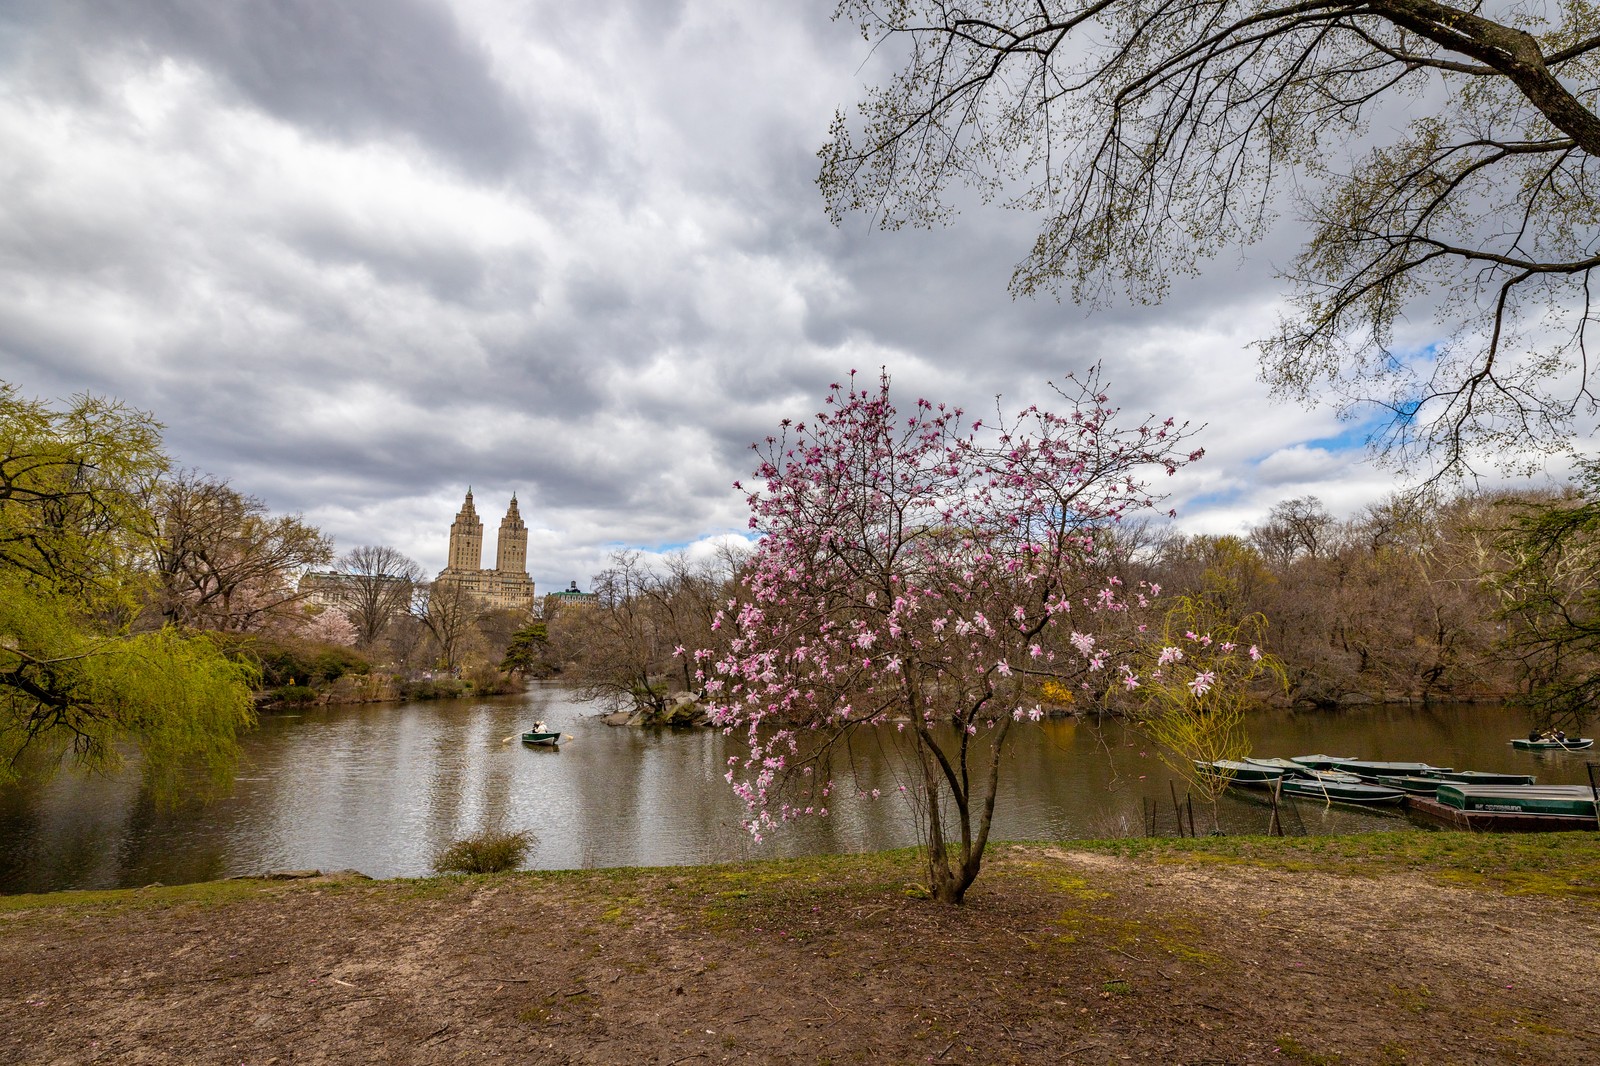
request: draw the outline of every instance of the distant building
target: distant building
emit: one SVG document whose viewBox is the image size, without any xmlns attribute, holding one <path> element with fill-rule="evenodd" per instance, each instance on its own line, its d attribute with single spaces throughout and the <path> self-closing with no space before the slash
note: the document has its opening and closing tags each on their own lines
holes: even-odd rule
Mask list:
<svg viewBox="0 0 1600 1066">
<path fill-rule="evenodd" d="M 553 610 L 565 606 L 589 606 L 598 604 L 599 598 L 596 593 L 579 591 L 577 581 L 572 581 L 568 589 L 546 595 L 544 599 L 544 614 L 548 617 Z"/>
<path fill-rule="evenodd" d="M 357 601 L 357 588 L 370 583 L 409 587 L 410 583 L 407 579 L 385 575 L 356 575 L 340 573 L 335 571 L 309 571 L 299 579 L 297 590 L 306 603 L 323 607 L 348 607 Z"/>
<path fill-rule="evenodd" d="M 435 586 L 453 586 L 465 589 L 490 606 L 533 613 L 536 608 L 534 583 L 526 572 L 527 530 L 520 516 L 515 493 L 499 526 L 496 549 L 496 566 L 492 569 L 482 568 L 483 526 L 475 511 L 472 492 L 469 487 L 462 507 L 450 528 L 447 566 L 436 578 Z"/>
</svg>

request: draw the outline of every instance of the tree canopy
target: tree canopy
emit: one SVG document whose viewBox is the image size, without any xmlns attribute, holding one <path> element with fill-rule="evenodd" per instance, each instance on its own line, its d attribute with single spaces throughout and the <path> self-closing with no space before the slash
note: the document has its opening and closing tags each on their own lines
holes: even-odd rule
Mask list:
<svg viewBox="0 0 1600 1066">
<path fill-rule="evenodd" d="M 145 773 L 171 796 L 184 768 L 198 764 L 220 779 L 236 754 L 235 734 L 253 721 L 252 668 L 228 658 L 209 638 L 168 629 L 133 631 L 149 581 L 139 562 L 148 516 L 141 504 L 168 465 L 160 449 L 159 427 L 149 416 L 111 401 L 79 396 L 59 410 L 21 396 L 14 386 L 0 382 L 0 782 L 32 766 L 48 771 L 69 751 L 80 764 L 101 769 L 118 764 L 120 741 L 139 744 Z"/>
<path fill-rule="evenodd" d="M 395 548 L 381 545 L 362 545 L 349 550 L 336 561 L 333 573 L 338 574 L 341 606 L 357 631 L 357 642 L 360 647 L 370 649 L 382 638 L 396 620 L 410 611 L 416 588 L 424 582 L 425 575 L 420 565 Z"/>
<path fill-rule="evenodd" d="M 1430 0 L 1012 0 L 843 0 L 837 16 L 857 21 L 868 38 L 904 47 L 905 63 L 887 84 L 868 90 L 857 121 L 839 114 L 823 150 L 820 181 L 833 215 L 871 209 L 886 227 L 946 221 L 953 182 L 1041 217 L 1038 238 L 1011 278 L 1019 294 L 1068 286 L 1074 298 L 1093 301 L 1124 285 L 1147 300 L 1165 296 L 1173 274 L 1197 271 L 1199 258 L 1264 235 L 1287 191 L 1312 230 L 1290 268 L 1290 311 L 1259 345 L 1263 377 L 1281 395 L 1307 400 L 1328 387 L 1345 416 L 1388 415 L 1371 443 L 1402 464 L 1428 455 L 1437 474 L 1469 472 L 1491 449 L 1507 468 L 1568 444 L 1577 421 L 1596 410 L 1585 336 L 1594 317 L 1588 280 L 1600 261 L 1600 16 L 1591 0 L 1528 0 L 1461 6 Z M 1404 323 L 1431 311 L 1440 325 L 1423 335 Z"/>
<path fill-rule="evenodd" d="M 296 515 L 271 515 L 263 501 L 242 493 L 216 477 L 186 471 L 160 482 L 152 494 L 149 537 L 154 570 L 161 584 L 163 617 L 180 626 L 239 632 L 259 628 L 267 619 L 296 609 L 301 599 L 294 578 L 304 569 L 327 562 L 333 556 L 328 539 Z"/>
<path fill-rule="evenodd" d="M 980 870 L 994 811 L 1005 742 L 1014 722 L 1040 718 L 1040 687 L 1046 680 L 1089 697 L 1111 688 L 1137 689 L 1143 681 L 1120 656 L 1130 642 L 1129 611 L 1150 607 L 1144 592 L 1108 571 L 1096 539 L 1121 519 L 1157 505 L 1148 481 L 1198 458 L 1173 420 L 1122 425 L 1094 376 L 1061 389 L 1062 415 L 1031 407 L 993 426 L 964 422 L 961 410 L 920 400 L 908 414 L 895 409 L 886 375 L 875 387 L 835 386 L 825 410 L 767 440 L 748 500 L 761 541 L 740 576 L 741 592 L 714 622 L 733 631 L 724 650 L 697 651 L 714 722 L 747 738 L 748 756 L 730 758 L 729 780 L 750 809 L 749 828 L 757 835 L 790 818 L 827 813 L 835 758 L 844 763 L 853 733 L 883 724 L 897 724 L 908 746 L 906 790 L 923 831 L 930 890 L 941 901 L 959 903 Z"/>
</svg>

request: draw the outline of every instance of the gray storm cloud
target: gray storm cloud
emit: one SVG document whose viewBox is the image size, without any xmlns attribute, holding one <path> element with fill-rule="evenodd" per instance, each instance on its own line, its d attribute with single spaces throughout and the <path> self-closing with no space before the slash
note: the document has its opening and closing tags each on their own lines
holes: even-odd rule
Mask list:
<svg viewBox="0 0 1600 1066">
<path fill-rule="evenodd" d="M 1033 234 L 1028 217 L 972 207 L 946 231 L 880 234 L 866 217 L 830 227 L 813 180 L 829 118 L 885 70 L 855 33 L 808 5 L 702 2 L 621 4 L 129 0 L 119 3 L 15 3 L 0 20 L 0 375 L 33 395 L 107 392 L 158 414 L 175 456 L 323 525 L 341 544 L 392 543 L 437 570 L 450 518 L 470 482 L 491 519 L 515 490 L 531 527 L 531 568 L 540 584 L 589 579 L 612 547 L 690 545 L 744 528 L 743 498 L 729 486 L 752 465 L 747 446 L 786 416 L 807 417 L 848 370 L 887 367 L 908 400 L 920 393 L 978 410 L 1047 400 L 1045 380 L 1101 360 L 1124 408 L 1207 423 L 1209 460 L 1173 489 L 1177 499 L 1227 499 L 1191 519 L 1236 526 L 1294 489 L 1336 498 L 1381 494 L 1384 477 L 1345 462 L 1302 461 L 1294 445 L 1338 434 L 1330 414 L 1268 404 L 1246 344 L 1270 324 L 1277 302 L 1270 264 L 1296 234 L 1276 234 L 1256 256 L 1215 261 L 1158 309 L 1115 303 L 1094 313 L 1047 299 L 1012 301 L 1005 282 Z"/>
</svg>

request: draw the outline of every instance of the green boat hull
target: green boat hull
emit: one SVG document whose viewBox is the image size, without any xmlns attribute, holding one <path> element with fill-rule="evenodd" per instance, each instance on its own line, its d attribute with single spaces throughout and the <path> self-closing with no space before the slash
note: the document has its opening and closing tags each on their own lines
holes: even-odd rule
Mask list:
<svg viewBox="0 0 1600 1066">
<path fill-rule="evenodd" d="M 1235 760 L 1217 760 L 1213 762 L 1194 762 L 1195 767 L 1198 773 L 1209 776 L 1223 776 L 1228 778 L 1231 784 L 1249 787 L 1264 788 L 1285 777 L 1286 771 L 1280 768 L 1257 765 Z"/>
<path fill-rule="evenodd" d="M 1322 754 L 1291 757 L 1290 761 L 1314 770 L 1329 770 L 1334 768 L 1337 763 L 1352 761 L 1354 757 L 1343 757 L 1329 756 Z"/>
<path fill-rule="evenodd" d="M 1403 776 L 1380 776 L 1377 780 L 1378 784 L 1386 787 L 1398 789 L 1408 794 L 1417 795 L 1434 796 L 1441 781 L 1439 778 L 1429 777 Z"/>
<path fill-rule="evenodd" d="M 1430 766 L 1430 764 L 1414 762 L 1393 762 L 1358 760 L 1341 760 L 1335 762 L 1332 768 L 1354 774 L 1366 781 L 1376 782 L 1380 776 L 1430 776 L 1450 772 L 1451 768 Z"/>
<path fill-rule="evenodd" d="M 1487 786 L 1440 782 L 1436 795 L 1440 803 L 1459 810 L 1594 818 L 1595 814 L 1594 794 L 1588 786 Z"/>
<path fill-rule="evenodd" d="M 1372 806 L 1397 805 L 1404 800 L 1406 794 L 1402 790 L 1369 784 L 1319 780 L 1285 779 L 1280 786 L 1282 794 L 1320 801 Z"/>
<path fill-rule="evenodd" d="M 1586 750 L 1592 747 L 1594 743 L 1593 738 L 1568 738 L 1564 740 L 1532 740 L 1525 738 L 1513 738 L 1510 742 L 1513 747 L 1520 750 L 1543 751 L 1577 751 Z"/>
<path fill-rule="evenodd" d="M 1437 781 L 1442 780 L 1475 785 L 1500 785 L 1527 786 L 1536 785 L 1535 775 L 1471 771 L 1443 771 L 1430 775 L 1425 775 Z"/>
</svg>

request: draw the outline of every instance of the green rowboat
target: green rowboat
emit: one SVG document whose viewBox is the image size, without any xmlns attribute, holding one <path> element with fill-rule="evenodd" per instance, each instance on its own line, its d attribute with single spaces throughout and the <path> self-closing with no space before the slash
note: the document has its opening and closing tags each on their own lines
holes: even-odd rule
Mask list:
<svg viewBox="0 0 1600 1066">
<path fill-rule="evenodd" d="M 1290 759 L 1276 758 L 1263 758 L 1247 757 L 1241 761 L 1254 767 L 1279 770 L 1283 771 L 1285 776 L 1293 777 L 1298 776 L 1308 776 L 1312 771 L 1307 767 Z"/>
<path fill-rule="evenodd" d="M 1443 780 L 1476 785 L 1533 785 L 1537 782 L 1533 775 L 1470 771 L 1442 771 L 1426 775 L 1436 781 Z"/>
<path fill-rule="evenodd" d="M 1290 761 L 1313 770 L 1329 770 L 1334 768 L 1337 763 L 1354 761 L 1354 757 L 1339 757 L 1317 754 L 1291 757 Z"/>
<path fill-rule="evenodd" d="M 1355 774 L 1364 780 L 1374 782 L 1381 776 L 1429 776 L 1439 773 L 1450 772 L 1451 768 L 1435 767 L 1425 763 L 1413 762 L 1392 762 L 1357 760 L 1340 760 L 1335 762 L 1332 768 Z"/>
<path fill-rule="evenodd" d="M 1595 739 L 1574 737 L 1562 739 L 1543 739 L 1513 738 L 1510 742 L 1513 747 L 1520 750 L 1543 751 L 1574 751 L 1587 750 L 1593 746 Z"/>
<path fill-rule="evenodd" d="M 1435 777 L 1405 776 L 1380 776 L 1377 780 L 1378 784 L 1385 787 L 1399 789 L 1409 794 L 1434 797 L 1442 779 Z"/>
<path fill-rule="evenodd" d="M 1439 803 L 1459 810 L 1595 818 L 1594 794 L 1588 785 L 1488 786 L 1441 782 L 1436 790 Z"/>
<path fill-rule="evenodd" d="M 1327 802 L 1335 802 L 1367 806 L 1378 805 L 1396 805 L 1403 801 L 1405 794 L 1402 790 L 1359 782 L 1348 782 L 1332 780 L 1307 780 L 1286 778 L 1278 785 L 1282 794 Z"/>
<path fill-rule="evenodd" d="M 535 723 L 533 729 L 521 734 L 521 742 L 526 745 L 549 747 L 554 748 L 558 747 L 562 736 L 559 731 L 553 732 L 548 731 L 545 722 L 541 720 Z"/>
<path fill-rule="evenodd" d="M 1249 787 L 1267 787 L 1273 782 L 1283 779 L 1287 771 L 1276 767 L 1253 765 L 1249 761 L 1226 760 L 1217 760 L 1212 762 L 1194 762 L 1195 768 L 1202 775 L 1228 777 L 1229 783 Z"/>
<path fill-rule="evenodd" d="M 1355 783 L 1360 780 L 1356 775 L 1340 771 L 1315 769 L 1292 759 L 1273 758 L 1269 759 L 1245 758 L 1244 762 L 1253 766 L 1270 769 L 1280 769 L 1284 771 L 1286 780 L 1292 778 L 1311 780 L 1322 780 L 1347 783 Z"/>
</svg>

